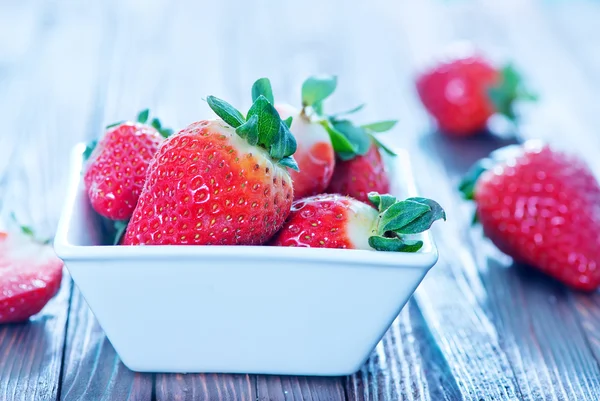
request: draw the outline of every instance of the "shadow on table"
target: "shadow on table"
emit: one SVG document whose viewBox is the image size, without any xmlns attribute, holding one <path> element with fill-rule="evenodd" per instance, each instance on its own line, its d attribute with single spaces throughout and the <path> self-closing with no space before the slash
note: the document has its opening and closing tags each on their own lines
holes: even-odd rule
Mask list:
<svg viewBox="0 0 600 401">
<path fill-rule="evenodd" d="M 464 175 L 475 162 L 485 157 L 498 148 L 519 143 L 517 139 L 513 136 L 509 137 L 501 137 L 493 134 L 488 131 L 484 131 L 474 136 L 465 138 L 457 138 L 449 137 L 439 132 L 431 132 L 421 135 L 419 144 L 425 153 L 432 155 L 436 155 L 451 175 Z"/>
</svg>

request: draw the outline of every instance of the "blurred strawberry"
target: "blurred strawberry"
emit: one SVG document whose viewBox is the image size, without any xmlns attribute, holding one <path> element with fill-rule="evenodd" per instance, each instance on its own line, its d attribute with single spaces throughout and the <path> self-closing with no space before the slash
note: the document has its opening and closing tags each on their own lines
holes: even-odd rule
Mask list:
<svg viewBox="0 0 600 401">
<path fill-rule="evenodd" d="M 421 100 L 427 110 L 436 121 L 441 131 L 451 136 L 468 136 L 485 130 L 488 119 L 495 113 L 503 114 L 512 121 L 516 120 L 514 105 L 517 100 L 534 100 L 534 96 L 526 90 L 518 73 L 510 64 L 498 69 L 490 62 L 478 54 L 469 54 L 451 58 L 444 60 L 422 74 L 417 78 L 416 87 Z"/>
<path fill-rule="evenodd" d="M 495 151 L 490 159 L 485 159 L 476 165 L 461 184 L 461 190 L 467 199 L 473 199 L 477 207 L 477 216 L 483 227 L 485 233 L 498 248 L 518 261 L 532 266 L 575 289 L 590 291 L 600 287 L 600 186 L 586 164 L 578 158 L 531 141 L 523 146 L 514 146 Z"/>
<path fill-rule="evenodd" d="M 149 162 L 154 156 L 161 142 L 173 132 L 169 129 L 163 128 L 159 120 L 154 118 L 148 125 L 149 110 L 144 110 L 138 116 L 138 122 L 120 122 L 107 126 L 108 130 L 100 141 L 85 152 L 89 155 L 84 176 L 84 181 L 92 207 L 100 215 L 113 220 L 126 220 L 130 218 L 136 205 L 144 183 Z"/>
<path fill-rule="evenodd" d="M 61 283 L 63 262 L 57 258 L 51 246 L 47 244 L 41 244 L 23 235 L 0 232 L 0 323 L 8 323 L 24 321 L 39 312 L 58 291 Z M 23 227 L 24 232 L 31 229 Z"/>
</svg>

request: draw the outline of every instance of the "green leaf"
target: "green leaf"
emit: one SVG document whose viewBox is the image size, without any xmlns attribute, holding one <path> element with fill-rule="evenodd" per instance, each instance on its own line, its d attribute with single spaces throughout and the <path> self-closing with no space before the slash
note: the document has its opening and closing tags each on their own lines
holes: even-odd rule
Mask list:
<svg viewBox="0 0 600 401">
<path fill-rule="evenodd" d="M 379 236 L 371 236 L 368 240 L 370 246 L 374 249 L 378 251 L 399 252 L 416 252 L 421 249 L 423 245 L 422 241 L 407 240 L 396 237 L 390 238 Z"/>
<path fill-rule="evenodd" d="M 383 212 L 396 202 L 397 198 L 391 195 L 387 194 L 380 194 L 376 192 L 371 192 L 368 194 L 368 198 L 371 202 L 378 210 L 379 212 Z"/>
<path fill-rule="evenodd" d="M 380 220 L 377 229 L 378 234 L 382 235 L 390 231 L 394 232 L 411 223 L 431 210 L 429 206 L 420 202 L 405 200 L 403 201 L 397 202 L 387 208 L 384 212 L 380 214 Z"/>
<path fill-rule="evenodd" d="M 157 118 L 153 118 L 151 122 L 151 126 L 155 128 L 158 131 L 162 130 L 161 129 L 161 123 L 159 119 Z"/>
<path fill-rule="evenodd" d="M 333 128 L 344 136 L 353 146 L 356 149 L 355 154 L 351 158 L 355 157 L 355 155 L 363 155 L 367 153 L 371 145 L 371 141 L 370 137 L 364 129 L 354 125 L 350 120 L 334 120 L 332 123 Z M 340 157 L 344 160 L 341 154 Z"/>
<path fill-rule="evenodd" d="M 363 108 L 367 105 L 363 103 L 349 110 L 337 113 L 332 114 L 329 116 L 335 119 L 338 119 L 338 117 L 356 113 L 357 112 L 363 109 Z"/>
<path fill-rule="evenodd" d="M 375 136 L 371 135 L 371 139 L 375 144 L 378 148 L 384 150 L 388 155 L 393 156 L 397 156 L 397 154 L 383 143 L 377 138 Z"/>
<path fill-rule="evenodd" d="M 336 153 L 347 153 L 354 154 L 356 153 L 356 149 L 350 141 L 341 133 L 335 130 L 327 120 L 321 121 L 321 125 L 325 128 L 329 135 L 333 148 Z"/>
<path fill-rule="evenodd" d="M 169 128 L 161 128 L 159 131 L 160 134 L 165 138 L 167 138 L 173 134 L 173 130 Z"/>
<path fill-rule="evenodd" d="M 284 121 L 284 122 L 288 128 L 292 128 L 291 127 L 293 121 L 293 117 L 291 116 L 290 116 L 285 120 Z"/>
<path fill-rule="evenodd" d="M 419 203 L 430 208 L 430 210 L 424 214 L 419 216 L 418 218 L 394 231 L 398 234 L 415 234 L 423 232 L 429 229 L 434 222 L 441 219 L 445 221 L 446 217 L 445 211 L 442 208 L 438 203 L 430 199 L 419 197 L 414 197 L 406 199 L 408 201 Z"/>
<path fill-rule="evenodd" d="M 269 78 L 260 78 L 253 84 L 252 89 L 252 101 L 255 102 L 259 96 L 263 96 L 272 104 L 274 104 L 274 99 L 271 84 Z"/>
<path fill-rule="evenodd" d="M 295 160 L 292 156 L 288 156 L 279 160 L 278 163 L 283 166 L 290 168 L 296 171 L 300 171 L 296 161 Z"/>
<path fill-rule="evenodd" d="M 236 109 L 231 105 L 223 100 L 213 96 L 207 96 L 207 102 L 212 110 L 225 122 L 234 128 L 236 128 L 243 124 L 246 121 L 243 115 Z"/>
<path fill-rule="evenodd" d="M 331 95 L 335 91 L 337 84 L 337 77 L 333 76 L 311 76 L 302 84 L 302 102 L 303 106 L 312 106 L 316 103 L 321 102 Z"/>
<path fill-rule="evenodd" d="M 145 109 L 140 112 L 139 113 L 137 117 L 137 122 L 144 124 L 148 121 L 149 115 L 149 109 Z"/>
<path fill-rule="evenodd" d="M 276 153 L 277 155 L 271 154 L 271 148 L 275 143 L 278 136 L 281 125 L 281 119 L 274 107 L 264 96 L 260 95 L 252 105 L 247 114 L 247 119 L 254 115 L 258 116 L 258 143 L 266 149 L 267 149 L 273 158 L 280 159 L 286 155 Z M 276 150 L 280 150 L 279 146 Z"/>
<path fill-rule="evenodd" d="M 258 128 L 258 115 L 252 115 L 245 123 L 236 128 L 236 133 L 241 137 L 245 139 L 249 144 L 255 146 L 258 142 L 259 137 Z"/>
<path fill-rule="evenodd" d="M 364 125 L 362 125 L 362 128 L 367 130 L 370 131 L 379 133 L 382 132 L 388 131 L 394 127 L 397 124 L 398 120 L 385 120 L 387 121 L 382 121 Z"/>
<path fill-rule="evenodd" d="M 84 152 L 83 151 L 83 156 L 84 160 L 88 160 L 96 146 L 97 146 L 97 142 L 98 141 L 94 140 L 86 144 L 86 148 Z"/>
<path fill-rule="evenodd" d="M 284 122 L 280 120 L 280 127 L 277 138 L 272 145 L 270 151 L 271 156 L 276 159 L 280 159 L 290 155 L 294 154 L 297 148 L 297 143 L 295 138 L 291 132 L 288 127 Z"/>
<path fill-rule="evenodd" d="M 106 126 L 106 129 L 109 129 L 120 125 L 126 122 L 124 121 L 119 121 L 114 123 L 113 123 Z"/>
<path fill-rule="evenodd" d="M 128 221 L 114 221 L 115 235 L 113 242 L 113 245 L 119 245 L 120 242 L 127 229 Z"/>
</svg>

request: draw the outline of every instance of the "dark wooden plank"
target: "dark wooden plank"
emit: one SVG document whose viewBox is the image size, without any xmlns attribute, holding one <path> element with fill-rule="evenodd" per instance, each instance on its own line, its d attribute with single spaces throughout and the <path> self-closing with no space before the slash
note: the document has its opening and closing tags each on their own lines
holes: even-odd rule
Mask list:
<svg viewBox="0 0 600 401">
<path fill-rule="evenodd" d="M 13 401 L 26 400 L 56 400 L 59 388 L 59 379 L 61 367 L 67 318 L 66 311 L 68 307 L 71 290 L 71 282 L 66 276 L 60 290 L 56 297 L 51 300 L 42 311 L 27 323 L 4 325 L 0 325 L 0 399 Z"/>
<path fill-rule="evenodd" d="M 72 299 L 66 342 L 64 366 L 62 379 L 60 399 L 64 401 L 81 400 L 97 400 L 102 396 L 106 399 L 137 401 L 150 401 L 152 393 L 152 375 L 135 373 L 126 368 L 122 363 L 90 310 L 78 289 L 75 289 Z"/>
<path fill-rule="evenodd" d="M 261 375 L 256 378 L 258 395 L 257 400 L 262 401 L 299 401 L 303 400 L 312 401 L 323 401 L 327 400 L 338 401 L 346 400 L 345 390 L 340 379 L 335 377 L 314 377 L 292 376 L 269 376 Z"/>
<path fill-rule="evenodd" d="M 238 401 L 253 401 L 257 400 L 255 381 L 254 376 L 246 375 L 212 374 L 163 374 L 156 377 L 156 401 L 169 401 L 173 400 L 182 401 Z"/>
</svg>

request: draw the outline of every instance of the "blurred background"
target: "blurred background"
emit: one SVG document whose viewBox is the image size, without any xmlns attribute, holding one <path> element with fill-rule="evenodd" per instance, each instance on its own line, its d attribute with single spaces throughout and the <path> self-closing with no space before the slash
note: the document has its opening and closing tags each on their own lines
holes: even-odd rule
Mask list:
<svg viewBox="0 0 600 401">
<path fill-rule="evenodd" d="M 250 102 L 247 89 L 258 76 L 271 77 L 277 99 L 298 103 L 300 82 L 311 73 L 330 73 L 339 75 L 338 93 L 331 101 L 331 109 L 341 109 L 365 102 L 369 104 L 359 117 L 365 120 L 399 118 L 401 123 L 387 136 L 398 144 L 409 144 L 428 134 L 431 127 L 415 96 L 414 77 L 417 71 L 450 43 L 468 39 L 494 60 L 513 60 L 540 98 L 538 106 L 524 114 L 522 136 L 550 138 L 593 159 L 598 149 L 597 125 L 600 119 L 596 91 L 600 82 L 600 2 L 579 0 L 529 0 L 487 1 L 483 0 L 371 1 L 306 1 L 293 3 L 273 1 L 149 1 L 1 0 L 0 11 L 0 198 L 17 210 L 22 220 L 30 220 L 51 234 L 56 224 L 66 184 L 67 157 L 74 143 L 96 137 L 107 123 L 134 117 L 137 111 L 148 106 L 174 129 L 212 115 L 202 98 L 211 93 L 246 107 Z M 588 138 L 584 147 L 573 136 Z"/>
</svg>

